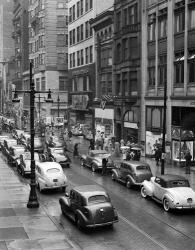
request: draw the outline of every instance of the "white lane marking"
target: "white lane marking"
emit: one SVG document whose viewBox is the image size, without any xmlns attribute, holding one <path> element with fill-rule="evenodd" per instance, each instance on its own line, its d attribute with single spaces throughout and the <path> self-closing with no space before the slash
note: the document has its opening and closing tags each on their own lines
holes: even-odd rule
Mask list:
<svg viewBox="0 0 195 250">
<path fill-rule="evenodd" d="M 136 230 L 147 238 L 154 242 L 154 243 L 163 249 L 168 250 L 168 248 L 162 244 L 158 241 L 157 241 L 148 234 L 135 225 L 134 223 L 130 221 L 120 214 L 118 213 L 119 218 L 121 219 L 130 226 Z"/>
</svg>

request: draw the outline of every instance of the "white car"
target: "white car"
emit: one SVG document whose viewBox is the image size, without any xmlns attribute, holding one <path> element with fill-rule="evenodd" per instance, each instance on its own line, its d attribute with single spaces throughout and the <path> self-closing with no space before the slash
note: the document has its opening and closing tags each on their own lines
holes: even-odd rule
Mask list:
<svg viewBox="0 0 195 250">
<path fill-rule="evenodd" d="M 150 181 L 145 180 L 142 185 L 141 190 L 141 194 L 144 199 L 148 196 L 152 198 L 156 201 L 163 204 L 163 207 L 165 211 L 169 211 L 171 209 L 191 209 L 195 208 L 195 192 L 190 186 L 189 182 L 185 177 L 177 175 L 170 174 L 166 174 L 161 176 L 151 177 Z"/>
<path fill-rule="evenodd" d="M 49 189 L 53 189 L 62 188 L 62 190 L 64 193 L 67 185 L 67 178 L 63 171 L 63 170 L 60 164 L 56 162 L 39 162 L 38 164 L 37 162 L 35 169 L 35 173 L 36 183 L 38 188 L 40 192 L 43 190 Z"/>
</svg>

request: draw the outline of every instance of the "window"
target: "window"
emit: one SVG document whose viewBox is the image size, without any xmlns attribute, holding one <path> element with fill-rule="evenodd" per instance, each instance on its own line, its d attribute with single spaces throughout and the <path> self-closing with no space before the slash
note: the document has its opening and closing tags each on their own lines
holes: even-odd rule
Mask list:
<svg viewBox="0 0 195 250">
<path fill-rule="evenodd" d="M 150 86 L 154 86 L 155 84 L 155 60 L 153 57 L 152 59 L 148 59 L 148 85 Z"/>
<path fill-rule="evenodd" d="M 77 2 L 77 19 L 80 15 L 80 2 Z"/>
<path fill-rule="evenodd" d="M 39 38 L 39 48 L 45 47 L 44 46 L 44 35 L 40 35 Z"/>
<path fill-rule="evenodd" d="M 88 38 L 89 36 L 89 21 L 85 22 L 85 38 Z"/>
<path fill-rule="evenodd" d="M 189 14 L 190 18 L 189 24 L 191 29 L 195 28 L 195 9 L 191 9 Z"/>
<path fill-rule="evenodd" d="M 119 63 L 121 62 L 121 44 L 120 43 L 118 44 L 117 45 L 116 58 L 116 62 Z"/>
<path fill-rule="evenodd" d="M 184 54 L 182 53 L 176 53 L 175 56 L 175 82 L 176 86 L 178 84 L 183 84 L 184 82 Z"/>
<path fill-rule="evenodd" d="M 68 34 L 65 34 L 65 45 L 68 46 Z"/>
<path fill-rule="evenodd" d="M 38 77 L 36 80 L 36 84 L 35 87 L 36 85 L 36 90 L 39 91 L 40 89 L 40 79 Z"/>
<path fill-rule="evenodd" d="M 90 46 L 89 50 L 90 48 L 90 63 L 94 62 L 93 61 L 93 46 Z"/>
<path fill-rule="evenodd" d="M 72 33 L 73 31 L 72 36 L 72 43 L 75 44 L 75 29 L 73 29 Z"/>
<path fill-rule="evenodd" d="M 66 57 L 65 61 L 67 64 L 68 66 L 68 53 L 66 53 Z"/>
<path fill-rule="evenodd" d="M 162 38 L 167 36 L 167 17 L 163 17 L 165 18 L 160 18 L 159 21 L 159 38 Z"/>
<path fill-rule="evenodd" d="M 40 65 L 44 65 L 45 63 L 45 53 L 44 55 L 43 53 L 39 55 L 39 63 Z"/>
<path fill-rule="evenodd" d="M 74 22 L 75 19 L 75 5 L 73 5 L 72 10 L 72 18 Z"/>
<path fill-rule="evenodd" d="M 121 28 L 121 12 L 117 12 L 119 13 L 116 13 L 116 31 L 119 31 Z"/>
<path fill-rule="evenodd" d="M 123 59 L 124 61 L 128 60 L 128 54 L 129 56 L 128 49 L 128 40 L 127 39 L 123 39 L 122 41 L 123 49 L 122 47 L 123 50 L 122 55 L 123 53 L 122 57 L 123 55 Z"/>
<path fill-rule="evenodd" d="M 115 91 L 116 95 L 122 96 L 121 95 L 121 78 L 120 74 L 117 74 L 116 77 L 116 88 L 115 86 L 116 90 L 115 88 L 116 93 Z"/>
<path fill-rule="evenodd" d="M 41 90 L 44 91 L 46 90 L 46 84 L 45 77 L 41 77 Z"/>
<path fill-rule="evenodd" d="M 195 50 L 194 52 L 190 52 L 189 55 L 188 62 L 189 78 L 189 83 L 195 83 L 195 59 L 194 61 L 195 57 Z"/>
<path fill-rule="evenodd" d="M 83 26 L 84 28 L 83 23 L 80 27 L 80 38 L 82 42 L 83 38 L 83 33 L 84 31 Z"/>
<path fill-rule="evenodd" d="M 65 62 L 65 54 L 63 53 L 58 53 L 57 56 L 57 64 L 64 64 Z"/>
<path fill-rule="evenodd" d="M 123 26 L 126 26 L 128 23 L 128 9 L 127 8 L 123 10 Z"/>
<path fill-rule="evenodd" d="M 90 0 L 89 5 L 89 9 L 92 9 L 93 7 L 93 0 Z"/>
<path fill-rule="evenodd" d="M 128 83 L 127 72 L 123 72 L 122 75 L 122 84 L 125 97 L 126 96 L 130 95 L 129 94 Z"/>
<path fill-rule="evenodd" d="M 86 13 L 89 9 L 89 0 L 85 0 L 85 11 Z"/>
<path fill-rule="evenodd" d="M 72 22 L 72 6 L 69 10 L 69 21 Z"/>
<path fill-rule="evenodd" d="M 80 3 L 81 15 L 83 15 L 83 0 L 81 0 Z"/>
<path fill-rule="evenodd" d="M 159 84 L 160 85 L 166 86 L 165 85 L 167 82 L 167 56 L 165 55 L 161 56 L 159 56 L 158 70 Z"/>
<path fill-rule="evenodd" d="M 77 42 L 80 42 L 80 26 L 78 26 L 77 29 Z"/>
<path fill-rule="evenodd" d="M 88 64 L 89 57 L 88 52 L 89 54 L 89 48 L 85 48 L 85 64 Z"/>
<path fill-rule="evenodd" d="M 185 23 L 185 15 L 184 11 L 182 12 L 176 13 L 175 16 L 175 33 L 181 32 L 184 31 Z"/>
<path fill-rule="evenodd" d="M 57 34 L 57 47 L 64 47 L 66 43 L 66 38 L 64 34 Z"/>
<path fill-rule="evenodd" d="M 71 47 L 72 44 L 72 29 L 69 33 L 69 41 Z"/>
<path fill-rule="evenodd" d="M 108 73 L 107 76 L 107 93 L 108 95 L 112 95 L 112 73 Z"/>
<path fill-rule="evenodd" d="M 59 16 L 57 16 L 57 26 L 58 28 L 62 28 L 66 27 L 66 21 L 65 16 L 61 15 Z"/>
<path fill-rule="evenodd" d="M 44 24 L 44 17 L 40 17 L 39 20 L 39 29 L 43 29 L 45 25 Z"/>
<path fill-rule="evenodd" d="M 128 9 L 129 19 L 129 25 L 135 24 L 136 22 L 137 15 L 136 17 L 137 13 L 137 5 L 132 5 L 134 6 L 130 6 Z"/>
<path fill-rule="evenodd" d="M 77 66 L 80 66 L 80 51 L 77 51 Z"/>
<path fill-rule="evenodd" d="M 155 39 L 155 31 L 156 25 L 155 20 L 152 20 L 148 25 L 148 40 L 150 41 L 154 41 Z"/>
<path fill-rule="evenodd" d="M 110 48 L 104 48 L 106 49 L 102 49 L 101 52 L 101 67 L 106 67 L 110 65 L 112 65 L 112 49 Z"/>
<path fill-rule="evenodd" d="M 130 92 L 135 91 L 139 90 L 138 89 L 138 82 L 137 75 L 137 71 L 130 71 L 129 74 L 130 88 Z"/>
<path fill-rule="evenodd" d="M 90 25 L 89 23 L 89 28 L 90 36 L 94 35 L 93 34 L 93 30 L 91 26 Z"/>
<path fill-rule="evenodd" d="M 59 2 L 58 4 L 57 2 L 57 8 L 60 9 L 64 8 L 65 7 L 63 2 Z"/>
<path fill-rule="evenodd" d="M 81 65 L 85 64 L 84 63 L 83 50 L 82 48 L 81 53 Z"/>
<path fill-rule="evenodd" d="M 102 74 L 100 77 L 100 94 L 102 95 L 106 95 L 107 93 L 107 89 L 106 78 L 106 74 Z"/>
<path fill-rule="evenodd" d="M 68 16 L 65 16 L 66 23 L 66 27 L 68 24 Z"/>
<path fill-rule="evenodd" d="M 66 78 L 63 76 L 59 76 L 59 90 L 61 91 L 65 91 L 66 89 Z"/>
<path fill-rule="evenodd" d="M 140 54 L 140 52 L 138 42 L 138 38 L 136 37 L 133 37 L 129 38 L 129 57 L 132 59 L 138 58 Z"/>
<path fill-rule="evenodd" d="M 70 54 L 70 67 L 71 69 L 73 64 L 72 63 L 72 54 Z"/>
<path fill-rule="evenodd" d="M 73 67 L 75 67 L 75 51 L 73 54 Z"/>
</svg>

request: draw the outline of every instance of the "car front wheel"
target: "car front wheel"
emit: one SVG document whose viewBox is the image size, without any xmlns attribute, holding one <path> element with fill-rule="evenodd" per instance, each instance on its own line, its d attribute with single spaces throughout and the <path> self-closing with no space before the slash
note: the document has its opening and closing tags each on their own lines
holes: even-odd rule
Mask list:
<svg viewBox="0 0 195 250">
<path fill-rule="evenodd" d="M 80 218 L 77 217 L 76 220 L 76 224 L 79 230 L 80 229 L 81 230 L 83 226 L 82 225 Z"/>
<path fill-rule="evenodd" d="M 94 164 L 92 164 L 92 172 L 95 172 L 96 170 L 96 168 Z"/>
<path fill-rule="evenodd" d="M 132 186 L 130 179 L 127 179 L 126 184 L 126 186 L 129 190 Z"/>
<path fill-rule="evenodd" d="M 165 198 L 163 201 L 163 207 L 166 212 L 168 212 L 170 209 L 169 200 Z"/>
<path fill-rule="evenodd" d="M 148 197 L 147 196 L 146 190 L 144 186 L 142 186 L 141 189 L 141 196 L 144 198 Z"/>
</svg>

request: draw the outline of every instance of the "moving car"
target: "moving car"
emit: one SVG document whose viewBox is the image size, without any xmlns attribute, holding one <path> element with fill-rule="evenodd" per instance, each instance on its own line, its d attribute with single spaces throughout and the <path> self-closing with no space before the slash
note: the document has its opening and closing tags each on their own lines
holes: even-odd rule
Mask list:
<svg viewBox="0 0 195 250">
<path fill-rule="evenodd" d="M 150 181 L 145 180 L 142 185 L 141 191 L 141 195 L 144 199 L 148 196 L 155 200 L 156 201 L 163 204 L 163 207 L 165 211 L 169 211 L 171 209 L 190 209 L 195 208 L 195 192 L 190 186 L 189 182 L 185 177 L 177 175 L 169 174 L 168 174 L 160 176 L 153 177 L 152 176 Z"/>
<path fill-rule="evenodd" d="M 9 153 L 7 155 L 7 159 L 9 164 L 15 167 L 17 167 L 18 161 L 17 163 L 17 159 L 21 156 L 20 155 L 26 151 L 24 150 L 26 150 L 24 146 L 20 145 L 16 145 L 18 146 L 11 146 L 9 149 Z"/>
<path fill-rule="evenodd" d="M 78 228 L 92 228 L 109 225 L 113 226 L 113 223 L 118 222 L 118 216 L 116 211 L 111 202 L 110 198 L 108 194 L 102 187 L 95 185 L 85 185 L 81 186 L 77 186 L 70 190 L 70 194 L 60 198 L 59 201 L 61 208 L 62 213 L 66 215 L 70 218 L 77 224 Z"/>
<path fill-rule="evenodd" d="M 94 173 L 96 171 L 102 169 L 102 161 L 103 159 L 107 159 L 108 161 L 107 165 L 107 169 L 111 169 L 115 167 L 115 166 L 111 158 L 111 155 L 105 150 L 90 150 L 87 155 L 83 154 L 80 159 L 80 165 L 83 166 L 87 166 L 91 168 Z"/>
<path fill-rule="evenodd" d="M 31 153 L 28 151 L 20 155 L 20 156 L 17 160 L 17 169 L 18 173 L 22 175 L 23 176 L 25 176 L 31 174 Z M 38 153 L 36 152 L 34 152 L 34 155 L 35 165 L 39 162 L 41 161 Z"/>
<path fill-rule="evenodd" d="M 56 162 L 38 162 L 35 167 L 35 174 L 36 184 L 40 192 L 43 190 L 50 189 L 54 189 L 61 188 L 63 192 L 65 191 L 67 184 L 67 179 L 60 164 Z"/>
<path fill-rule="evenodd" d="M 152 173 L 150 167 L 147 163 L 145 163 L 138 161 L 122 161 L 119 165 L 119 167 L 114 169 L 113 168 L 111 174 L 112 180 L 114 180 L 119 181 L 125 183 L 127 188 L 130 188 L 135 185 L 141 185 L 144 180 L 150 180 L 151 176 L 152 178 Z"/>
<path fill-rule="evenodd" d="M 47 152 L 49 157 L 53 159 L 53 161 L 57 162 L 63 167 L 70 167 L 70 165 L 71 161 L 69 156 L 68 156 L 67 152 L 64 151 L 64 148 L 60 147 L 56 147 L 52 148 L 49 147 Z"/>
</svg>

